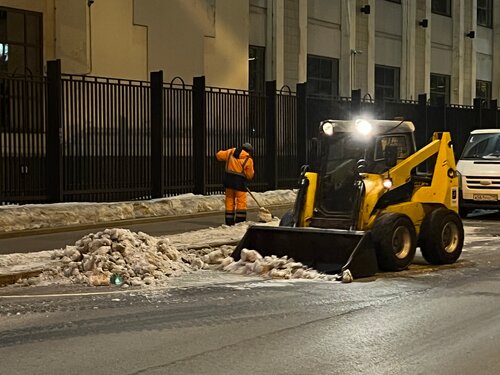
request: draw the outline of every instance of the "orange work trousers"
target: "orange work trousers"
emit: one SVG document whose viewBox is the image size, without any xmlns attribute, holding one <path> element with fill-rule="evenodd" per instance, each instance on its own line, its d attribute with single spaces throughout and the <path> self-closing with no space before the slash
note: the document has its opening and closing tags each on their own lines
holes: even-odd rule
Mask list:
<svg viewBox="0 0 500 375">
<path fill-rule="evenodd" d="M 246 192 L 228 188 L 225 191 L 225 221 L 226 225 L 233 225 L 240 222 L 246 221 L 247 211 L 247 196 Z"/>
</svg>

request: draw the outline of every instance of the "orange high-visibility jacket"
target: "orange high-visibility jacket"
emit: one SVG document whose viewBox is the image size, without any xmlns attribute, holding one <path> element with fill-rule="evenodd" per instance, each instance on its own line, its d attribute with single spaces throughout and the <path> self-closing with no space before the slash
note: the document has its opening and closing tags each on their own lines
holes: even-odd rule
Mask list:
<svg viewBox="0 0 500 375">
<path fill-rule="evenodd" d="M 222 161 L 226 161 L 224 181 L 224 187 L 246 192 L 246 183 L 254 177 L 254 169 L 253 160 L 248 152 L 239 148 L 231 148 L 227 150 L 221 150 L 216 153 L 217 160 Z"/>
</svg>

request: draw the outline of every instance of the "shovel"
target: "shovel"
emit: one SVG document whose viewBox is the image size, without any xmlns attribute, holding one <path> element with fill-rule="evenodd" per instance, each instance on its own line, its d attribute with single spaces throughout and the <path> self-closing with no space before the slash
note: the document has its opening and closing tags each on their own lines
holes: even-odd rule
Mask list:
<svg viewBox="0 0 500 375">
<path fill-rule="evenodd" d="M 263 222 L 267 222 L 271 221 L 274 217 L 270 211 L 264 207 L 260 205 L 260 204 L 248 187 L 246 189 L 259 208 L 259 221 Z"/>
</svg>

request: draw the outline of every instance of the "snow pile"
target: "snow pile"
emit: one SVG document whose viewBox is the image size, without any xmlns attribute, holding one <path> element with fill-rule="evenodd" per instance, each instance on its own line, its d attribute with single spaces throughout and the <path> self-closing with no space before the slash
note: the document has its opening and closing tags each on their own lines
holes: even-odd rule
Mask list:
<svg viewBox="0 0 500 375">
<path fill-rule="evenodd" d="M 339 279 L 338 275 L 329 275 L 323 274 L 298 262 L 286 256 L 278 257 L 274 255 L 262 257 L 262 255 L 255 250 L 242 249 L 239 262 L 230 257 L 224 258 L 221 262 L 221 268 L 225 271 L 239 274 L 258 275 L 268 278 L 293 279 L 312 279 L 333 281 Z"/>
<path fill-rule="evenodd" d="M 125 286 L 149 286 L 162 285 L 172 277 L 201 270 L 219 270 L 242 275 L 257 275 L 265 278 L 298 279 L 337 280 L 337 276 L 322 274 L 290 258 L 271 256 L 262 257 L 256 250 L 242 249 L 240 261 L 236 261 L 230 256 L 236 247 L 230 245 L 221 245 L 216 248 L 211 247 L 187 246 L 178 247 L 166 237 L 153 237 L 141 232 L 136 233 L 129 230 L 114 228 L 87 235 L 76 242 L 74 246 L 68 246 L 64 249 L 52 251 L 53 264 L 50 269 L 43 272 L 39 277 L 20 281 L 24 285 L 37 285 L 75 283 L 93 286 L 110 285 L 114 277 L 119 276 L 121 284 Z M 223 231 L 231 228 L 219 228 Z"/>
<path fill-rule="evenodd" d="M 90 285 L 109 285 L 111 276 L 115 274 L 120 276 L 125 284 L 133 286 L 154 285 L 171 276 L 178 276 L 186 272 L 201 269 L 204 265 L 200 258 L 185 252 L 181 253 L 171 244 L 168 238 L 156 238 L 141 232 L 137 233 L 124 229 L 107 229 L 94 234 L 90 234 L 77 241 L 74 246 L 68 246 L 63 250 L 54 250 L 54 258 L 59 259 L 62 265 L 54 271 L 49 271 L 53 276 L 66 277 L 72 282 L 81 283 L 86 283 Z"/>
</svg>

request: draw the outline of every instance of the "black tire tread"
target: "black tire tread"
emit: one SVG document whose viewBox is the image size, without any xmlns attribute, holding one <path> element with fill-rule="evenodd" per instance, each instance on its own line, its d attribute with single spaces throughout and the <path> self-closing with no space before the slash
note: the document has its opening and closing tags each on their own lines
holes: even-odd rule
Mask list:
<svg viewBox="0 0 500 375">
<path fill-rule="evenodd" d="M 385 213 L 378 218 L 375 223 L 372 232 L 379 269 L 387 271 L 400 271 L 406 269 L 412 261 L 415 255 L 416 249 L 416 234 L 414 225 L 407 215 L 399 213 Z M 410 231 L 412 246 L 408 255 L 405 259 L 400 259 L 395 256 L 392 249 L 392 236 L 396 227 L 400 225 L 405 225 Z"/>
<path fill-rule="evenodd" d="M 440 207 L 427 214 L 423 221 L 419 238 L 420 248 L 423 257 L 428 263 L 438 265 L 447 264 L 451 264 L 457 261 L 461 254 L 464 240 L 464 234 L 463 225 L 459 215 L 455 211 L 442 207 Z M 444 224 L 450 220 L 454 220 L 459 229 L 460 239 L 456 250 L 452 253 L 448 253 L 442 248 L 441 235 Z"/>
</svg>

